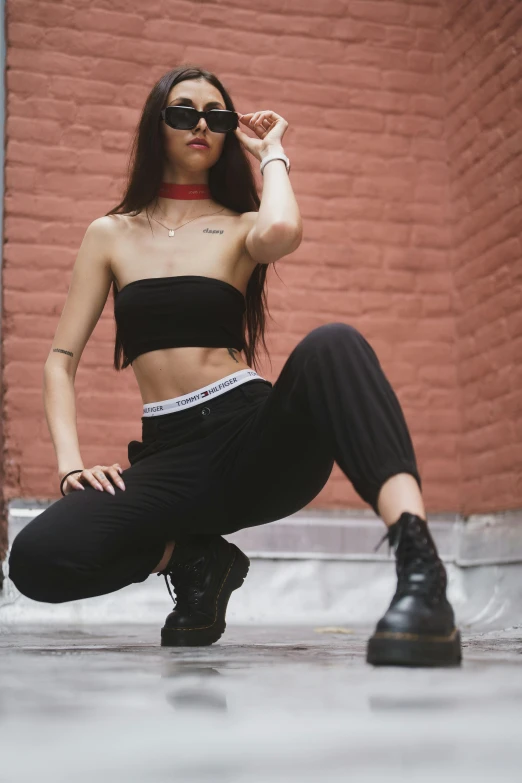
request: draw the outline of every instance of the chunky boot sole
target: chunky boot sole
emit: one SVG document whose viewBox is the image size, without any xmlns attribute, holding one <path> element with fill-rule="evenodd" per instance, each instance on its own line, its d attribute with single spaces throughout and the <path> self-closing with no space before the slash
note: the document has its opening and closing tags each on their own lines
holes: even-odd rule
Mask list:
<svg viewBox="0 0 522 783">
<path fill-rule="evenodd" d="M 228 603 L 231 593 L 242 586 L 249 570 L 250 562 L 249 558 L 234 545 L 236 550 L 218 590 L 215 603 L 214 620 L 210 624 L 186 628 L 175 628 L 164 626 L 161 630 L 161 646 L 204 646 L 213 644 L 222 636 L 226 627 L 225 616 Z"/>
<path fill-rule="evenodd" d="M 420 635 L 409 633 L 377 632 L 369 639 L 367 650 L 367 662 L 375 666 L 404 666 L 447 667 L 460 665 L 462 659 L 460 631 L 456 629 L 447 637 Z"/>
</svg>

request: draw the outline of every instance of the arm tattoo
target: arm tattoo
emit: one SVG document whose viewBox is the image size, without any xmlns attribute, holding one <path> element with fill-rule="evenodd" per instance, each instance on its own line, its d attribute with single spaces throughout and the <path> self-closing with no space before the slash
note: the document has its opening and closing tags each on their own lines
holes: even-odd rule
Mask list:
<svg viewBox="0 0 522 783">
<path fill-rule="evenodd" d="M 69 356 L 73 357 L 73 353 L 69 351 L 58 348 L 54 348 L 53 351 L 54 352 L 60 352 L 69 355 Z"/>
<path fill-rule="evenodd" d="M 231 357 L 238 363 L 239 363 L 239 361 L 234 354 L 234 352 L 238 353 L 237 349 L 229 348 L 227 348 L 228 351 Z"/>
</svg>

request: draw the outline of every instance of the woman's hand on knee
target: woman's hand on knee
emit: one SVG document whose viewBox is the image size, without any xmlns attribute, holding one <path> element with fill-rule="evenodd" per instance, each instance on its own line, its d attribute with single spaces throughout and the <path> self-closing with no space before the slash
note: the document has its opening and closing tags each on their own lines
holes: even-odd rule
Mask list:
<svg viewBox="0 0 522 783">
<path fill-rule="evenodd" d="M 74 490 L 83 490 L 85 483 L 89 484 L 99 491 L 105 490 L 114 495 L 115 493 L 114 487 L 107 477 L 108 475 L 120 489 L 125 490 L 125 486 L 123 480 L 119 477 L 122 469 L 118 462 L 110 466 L 102 465 L 96 465 L 90 469 L 84 468 L 81 473 L 75 473 L 69 476 L 64 483 L 64 495 Z"/>
</svg>

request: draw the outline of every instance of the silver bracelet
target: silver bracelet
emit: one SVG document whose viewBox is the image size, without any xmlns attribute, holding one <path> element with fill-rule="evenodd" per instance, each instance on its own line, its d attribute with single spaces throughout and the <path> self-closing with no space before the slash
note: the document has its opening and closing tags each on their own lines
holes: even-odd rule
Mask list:
<svg viewBox="0 0 522 783">
<path fill-rule="evenodd" d="M 263 170 L 266 164 L 271 161 L 279 159 L 284 161 L 286 166 L 287 172 L 288 174 L 290 171 L 290 161 L 288 157 L 283 153 L 279 152 L 275 152 L 264 157 L 261 162 L 260 167 L 260 171 L 263 175 Z"/>
</svg>

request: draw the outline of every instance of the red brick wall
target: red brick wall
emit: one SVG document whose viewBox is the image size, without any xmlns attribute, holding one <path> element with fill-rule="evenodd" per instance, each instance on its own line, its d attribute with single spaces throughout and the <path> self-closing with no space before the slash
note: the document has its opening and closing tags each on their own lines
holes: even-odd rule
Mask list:
<svg viewBox="0 0 522 783">
<path fill-rule="evenodd" d="M 444 18 L 446 118 L 445 131 L 450 190 L 451 262 L 454 282 L 457 364 L 462 430 L 460 441 L 461 505 L 466 512 L 516 508 L 522 506 L 522 190 L 522 4 L 516 0 L 446 1 Z"/>
<path fill-rule="evenodd" d="M 42 2 L 7 1 L 7 126 L 3 320 L 6 497 L 57 497 L 56 459 L 46 425 L 42 400 L 42 371 L 66 295 L 75 256 L 88 223 L 119 201 L 131 136 L 148 90 L 163 72 L 180 63 L 197 63 L 219 74 L 242 113 L 269 106 L 290 121 L 284 145 L 292 161 L 291 178 L 305 222 L 302 247 L 269 271 L 269 345 L 272 361 L 261 370 L 274 381 L 293 346 L 314 326 L 337 319 L 357 326 L 372 343 L 404 409 L 418 457 L 428 511 L 489 508 L 497 496 L 487 481 L 481 494 L 471 492 L 480 460 L 475 447 L 485 446 L 491 459 L 498 449 L 506 478 L 512 470 L 503 431 L 513 426 L 517 399 L 513 369 L 516 345 L 507 338 L 520 322 L 512 302 L 509 322 L 502 326 L 502 354 L 495 348 L 496 330 L 485 329 L 481 342 L 488 350 L 476 357 L 477 318 L 503 320 L 502 302 L 510 303 L 505 266 L 516 262 L 515 218 L 521 215 L 512 165 L 503 157 L 519 137 L 506 103 L 499 103 L 493 118 L 506 118 L 501 139 L 490 126 L 476 148 L 466 126 L 447 114 L 459 96 L 460 59 L 468 67 L 456 20 L 443 31 L 447 11 L 439 1 L 303 0 L 267 0 L 256 8 L 244 0 L 204 3 L 197 2 L 139 3 L 134 0 Z M 114 332 L 111 297 L 83 355 L 77 375 L 78 428 L 84 463 L 126 461 L 126 442 L 140 436 L 141 401 L 131 368 L 119 374 L 111 369 Z M 328 484 L 312 505 L 324 507 L 366 507 L 336 466 Z M 500 362 L 515 394 L 488 380 L 493 427 L 485 428 L 474 402 L 493 362 Z M 499 488 L 497 507 L 522 501 L 512 480 Z M 480 231 L 489 213 L 483 204 L 495 196 L 498 210 L 487 242 Z M 499 141 L 486 169 L 469 154 L 483 156 L 490 137 Z M 471 76 L 465 99 L 472 128 L 477 101 Z M 491 297 L 483 288 L 493 280 L 506 299 Z M 486 94 L 480 110 L 488 117 Z"/>
</svg>

